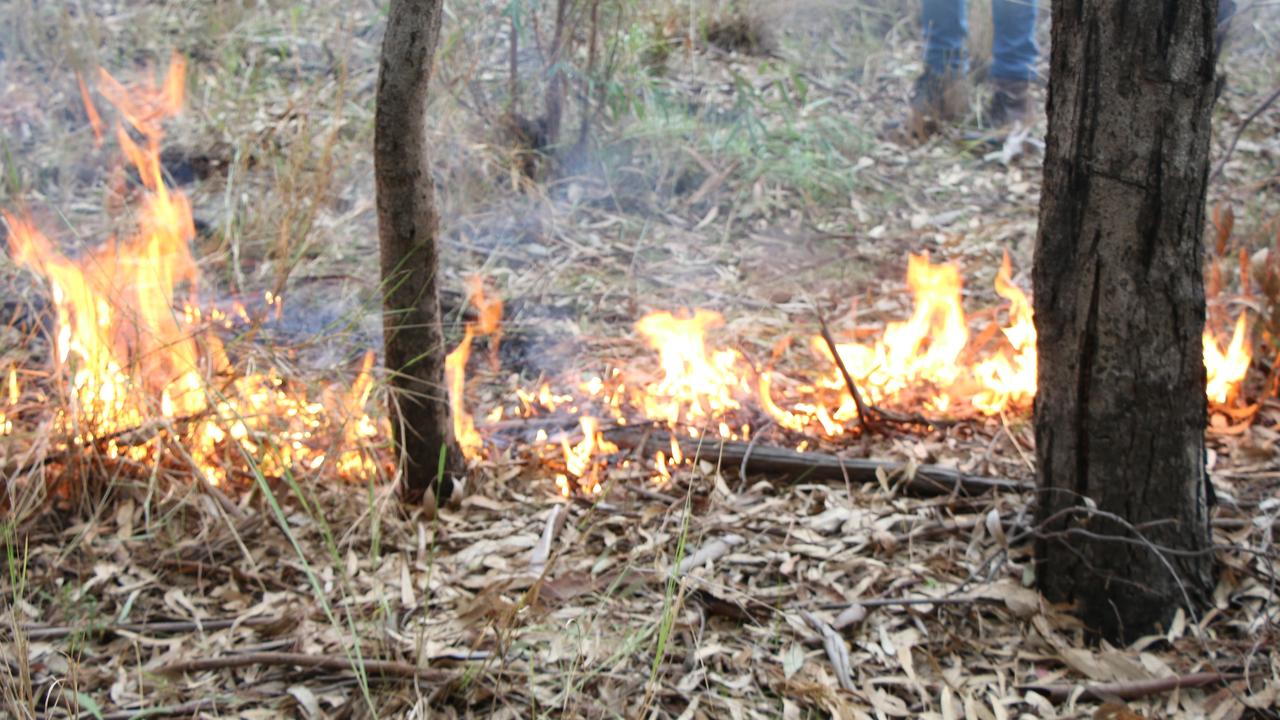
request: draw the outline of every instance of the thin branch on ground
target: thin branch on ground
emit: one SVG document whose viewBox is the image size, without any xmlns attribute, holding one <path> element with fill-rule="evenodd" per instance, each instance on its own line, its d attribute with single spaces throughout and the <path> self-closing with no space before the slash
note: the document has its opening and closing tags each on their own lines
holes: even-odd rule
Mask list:
<svg viewBox="0 0 1280 720">
<path fill-rule="evenodd" d="M 355 671 L 352 661 L 342 656 L 281 652 L 258 652 L 196 659 L 174 663 L 162 668 L 161 672 L 173 674 L 193 673 L 258 666 L 286 666 L 333 671 Z M 414 679 L 440 683 L 447 683 L 453 678 L 452 674 L 442 670 L 419 667 L 406 662 L 372 659 L 365 659 L 359 663 L 367 675 L 391 678 Z"/>
<path fill-rule="evenodd" d="M 1267 98 L 1244 119 L 1234 134 L 1227 150 L 1209 178 L 1210 183 L 1214 181 L 1220 176 L 1235 150 L 1238 142 L 1246 128 L 1259 116 L 1280 98 L 1280 87 L 1277 87 Z"/>
</svg>

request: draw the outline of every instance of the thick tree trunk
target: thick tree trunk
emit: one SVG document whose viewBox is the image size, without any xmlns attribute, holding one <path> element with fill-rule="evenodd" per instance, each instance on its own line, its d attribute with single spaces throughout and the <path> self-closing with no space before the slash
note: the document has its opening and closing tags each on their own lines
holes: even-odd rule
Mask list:
<svg viewBox="0 0 1280 720">
<path fill-rule="evenodd" d="M 440 500 L 452 491 L 452 477 L 462 469 L 462 458 L 452 436 L 444 378 L 445 349 L 438 292 L 437 216 L 425 137 L 425 111 L 434 56 L 440 29 L 443 0 L 392 0 L 381 55 L 375 117 L 375 160 L 376 194 L 384 301 L 384 333 L 385 359 L 393 387 L 391 412 L 401 459 L 406 499 L 419 500 L 431 488 Z M 438 471 L 443 456 L 445 473 Z"/>
<path fill-rule="evenodd" d="M 1130 639 L 1170 620 L 1179 606 L 1202 603 L 1213 587 L 1203 434 L 1207 417 L 1201 335 L 1205 316 L 1202 264 L 1205 198 L 1213 96 L 1216 0 L 1054 0 L 1048 139 L 1034 275 L 1036 324 L 1039 334 L 1039 384 L 1035 418 L 1039 480 L 1038 512 L 1044 535 L 1037 545 L 1039 587 L 1050 600 L 1076 603 L 1086 625 L 1110 639 Z M 1157 554 L 1153 546 L 1177 550 Z"/>
</svg>

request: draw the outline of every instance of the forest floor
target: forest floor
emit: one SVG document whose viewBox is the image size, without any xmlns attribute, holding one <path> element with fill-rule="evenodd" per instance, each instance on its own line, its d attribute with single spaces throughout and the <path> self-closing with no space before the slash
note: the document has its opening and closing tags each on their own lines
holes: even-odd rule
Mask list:
<svg viewBox="0 0 1280 720">
<path fill-rule="evenodd" d="M 529 180 L 518 171 L 525 154 L 500 121 L 507 91 L 507 2 L 449 4 L 430 115 L 442 233 L 449 342 L 462 337 L 467 277 L 479 275 L 507 307 L 497 366 L 473 356 L 466 396 L 489 443 L 456 502 L 434 514 L 400 506 L 390 481 L 345 482 L 328 473 L 285 473 L 212 489 L 167 465 L 96 475 L 105 464 L 61 462 L 50 426 L 48 285 L 7 258 L 0 260 L 0 368 L 19 367 L 23 394 L 6 408 L 15 427 L 0 439 L 5 488 L 0 586 L 0 710 L 14 717 L 589 717 L 756 718 L 1273 717 L 1280 695 L 1274 531 L 1280 521 L 1280 403 L 1269 393 L 1275 317 L 1263 287 L 1241 287 L 1238 258 L 1280 243 L 1280 106 L 1253 118 L 1210 188 L 1210 207 L 1235 217 L 1226 250 L 1206 253 L 1224 278 L 1210 300 L 1210 323 L 1222 339 L 1239 311 L 1249 309 L 1259 349 L 1239 407 L 1218 409 L 1208 432 L 1220 577 L 1211 608 L 1125 647 L 1089 644 L 1078 622 L 1034 592 L 1028 492 L 915 498 L 900 474 L 863 483 L 723 468 L 711 439 L 663 485 L 619 471 L 599 494 L 564 496 L 554 479 L 565 467 L 542 459 L 518 420 L 486 423 L 484 416 L 544 381 L 560 391 L 614 368 L 656 364 L 632 324 L 647 311 L 705 307 L 725 316 L 709 341 L 788 370 L 782 393 L 824 369 L 802 349 L 823 315 L 839 335 L 908 317 L 912 305 L 903 281 L 911 252 L 960 266 L 971 323 L 991 324 L 1003 305 L 991 282 L 1007 251 L 1017 284 L 1027 289 L 1038 211 L 1044 115 L 1013 141 L 973 139 L 973 118 L 920 145 L 896 140 L 882 128 L 902 115 L 921 52 L 915 20 L 899 2 L 810 0 L 748 10 L 764 42 L 730 50 L 711 28 L 729 12 L 715 3 L 605 3 L 601 66 L 609 71 L 586 152 Z M 104 149 L 95 146 L 75 76 L 101 67 L 126 81 L 177 52 L 190 59 L 186 112 L 167 124 L 165 170 L 193 205 L 202 298 L 261 311 L 265 291 L 284 296 L 282 319 L 226 344 L 237 366 L 272 367 L 301 385 L 350 384 L 364 352 L 380 345 L 371 122 L 384 17 L 380 2 L 53 4 L 8 0 L 0 16 L 0 209 L 24 212 L 73 255 L 128 225 Z M 811 442 L 843 458 L 877 458 L 1026 483 L 1034 478 L 1031 415 L 1025 406 L 947 426 Z M 1214 166 L 1277 81 L 1276 12 L 1263 4 L 1240 17 L 1215 118 Z M 1148 679 L 1224 672 L 1210 685 L 1124 697 Z M 805 443 L 746 408 L 758 448 Z M 541 105 L 536 50 L 526 49 L 522 109 L 533 116 Z M 991 33 L 976 2 L 975 43 Z M 1090 684 L 1112 684 L 1098 698 L 1077 692 Z M 381 386 L 368 407 L 386 405 Z"/>
</svg>

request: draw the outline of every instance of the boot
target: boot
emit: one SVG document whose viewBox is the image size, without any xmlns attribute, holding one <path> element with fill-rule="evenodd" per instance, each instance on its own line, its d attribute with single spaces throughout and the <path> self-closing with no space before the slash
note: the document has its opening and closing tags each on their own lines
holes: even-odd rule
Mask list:
<svg viewBox="0 0 1280 720">
<path fill-rule="evenodd" d="M 968 90 L 963 74 L 957 71 L 949 72 L 929 68 L 916 79 L 910 99 L 910 112 L 905 128 L 915 140 L 923 140 L 939 131 L 942 124 L 955 121 L 964 114 L 968 101 Z"/>
<path fill-rule="evenodd" d="M 1018 123 L 1027 123 L 1031 113 L 1030 95 L 1030 83 L 1025 80 L 1016 80 L 997 78 L 992 81 L 993 93 L 986 107 L 981 123 L 982 127 L 989 129 L 1003 128 Z"/>
</svg>

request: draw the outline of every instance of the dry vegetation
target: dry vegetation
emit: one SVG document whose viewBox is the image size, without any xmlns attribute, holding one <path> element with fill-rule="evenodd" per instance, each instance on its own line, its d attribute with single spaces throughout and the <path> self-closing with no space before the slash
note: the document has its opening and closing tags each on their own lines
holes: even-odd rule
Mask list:
<svg viewBox="0 0 1280 720">
<path fill-rule="evenodd" d="M 507 449 L 478 464 L 463 501 L 433 518 L 397 506 L 388 484 L 350 485 L 312 477 L 262 479 L 225 501 L 178 476 L 114 476 L 49 494 L 49 466 L 15 465 L 5 449 L 0 608 L 0 708 L 14 717 L 785 717 L 1087 717 L 1121 695 L 1055 697 L 1061 687 L 1207 672 L 1232 673 L 1231 682 L 1155 694 L 1102 717 L 1273 717 L 1280 685 L 1275 589 L 1279 404 L 1270 396 L 1247 422 L 1218 415 L 1210 432 L 1222 574 L 1213 609 L 1127 648 L 1090 647 L 1071 618 L 1030 591 L 1029 494 L 918 500 L 899 492 L 893 477 L 860 487 L 719 472 L 715 448 L 667 489 L 619 483 L 594 501 L 561 499 L 545 471 Z M 442 212 L 452 338 L 460 335 L 464 278 L 480 272 L 508 302 L 503 368 L 473 362 L 475 405 L 542 377 L 578 377 L 624 359 L 652 362 L 630 331 L 642 311 L 690 305 L 719 309 L 729 321 L 717 339 L 763 358 L 782 335 L 813 333 L 815 304 L 836 324 L 902 317 L 905 255 L 925 250 L 965 267 L 970 307 L 995 306 L 990 280 L 1005 249 L 1025 276 L 1034 237 L 1040 176 L 1035 140 L 989 145 L 955 130 L 919 148 L 884 141 L 879 128 L 901 112 L 921 54 L 913 19 L 900 2 L 696 3 L 604 2 L 590 141 L 562 162 L 528 162 L 531 142 L 510 132 L 507 63 L 510 13 L 531 26 L 535 14 L 520 1 L 449 3 L 431 124 Z M 372 189 L 372 108 L 384 13 L 381 4 L 362 1 L 136 3 L 3 0 L 0 20 L 0 208 L 24 208 L 71 249 L 87 247 L 130 220 L 86 122 L 74 74 L 102 66 L 125 78 L 177 50 L 191 59 L 188 111 L 170 125 L 166 168 L 192 197 L 199 234 L 195 250 L 209 294 L 223 299 L 282 292 L 287 320 L 232 347 L 240 363 L 279 366 L 302 382 L 350 378 L 365 348 L 378 346 L 376 233 Z M 1239 286 L 1236 257 L 1276 245 L 1280 210 L 1280 108 L 1270 108 L 1250 124 L 1211 190 L 1211 204 L 1234 210 L 1235 228 L 1216 258 L 1225 279 L 1214 306 L 1270 311 L 1274 299 Z M 984 475 L 1030 480 L 1031 426 L 1025 414 L 927 433 L 860 438 L 848 454 L 937 463 Z M 1279 56 L 1273 7 L 1244 14 L 1218 116 L 1215 164 L 1243 118 L 1270 93 Z M 41 282 L 0 258 L 0 367 L 47 368 Z M 520 110 L 536 116 L 542 95 L 536 44 L 523 44 Z M 1275 327 L 1262 321 L 1252 397 L 1266 397 Z M 41 438 L 11 436 L 0 441 L 38 450 Z M 577 137 L 576 97 L 564 126 Z"/>
</svg>

